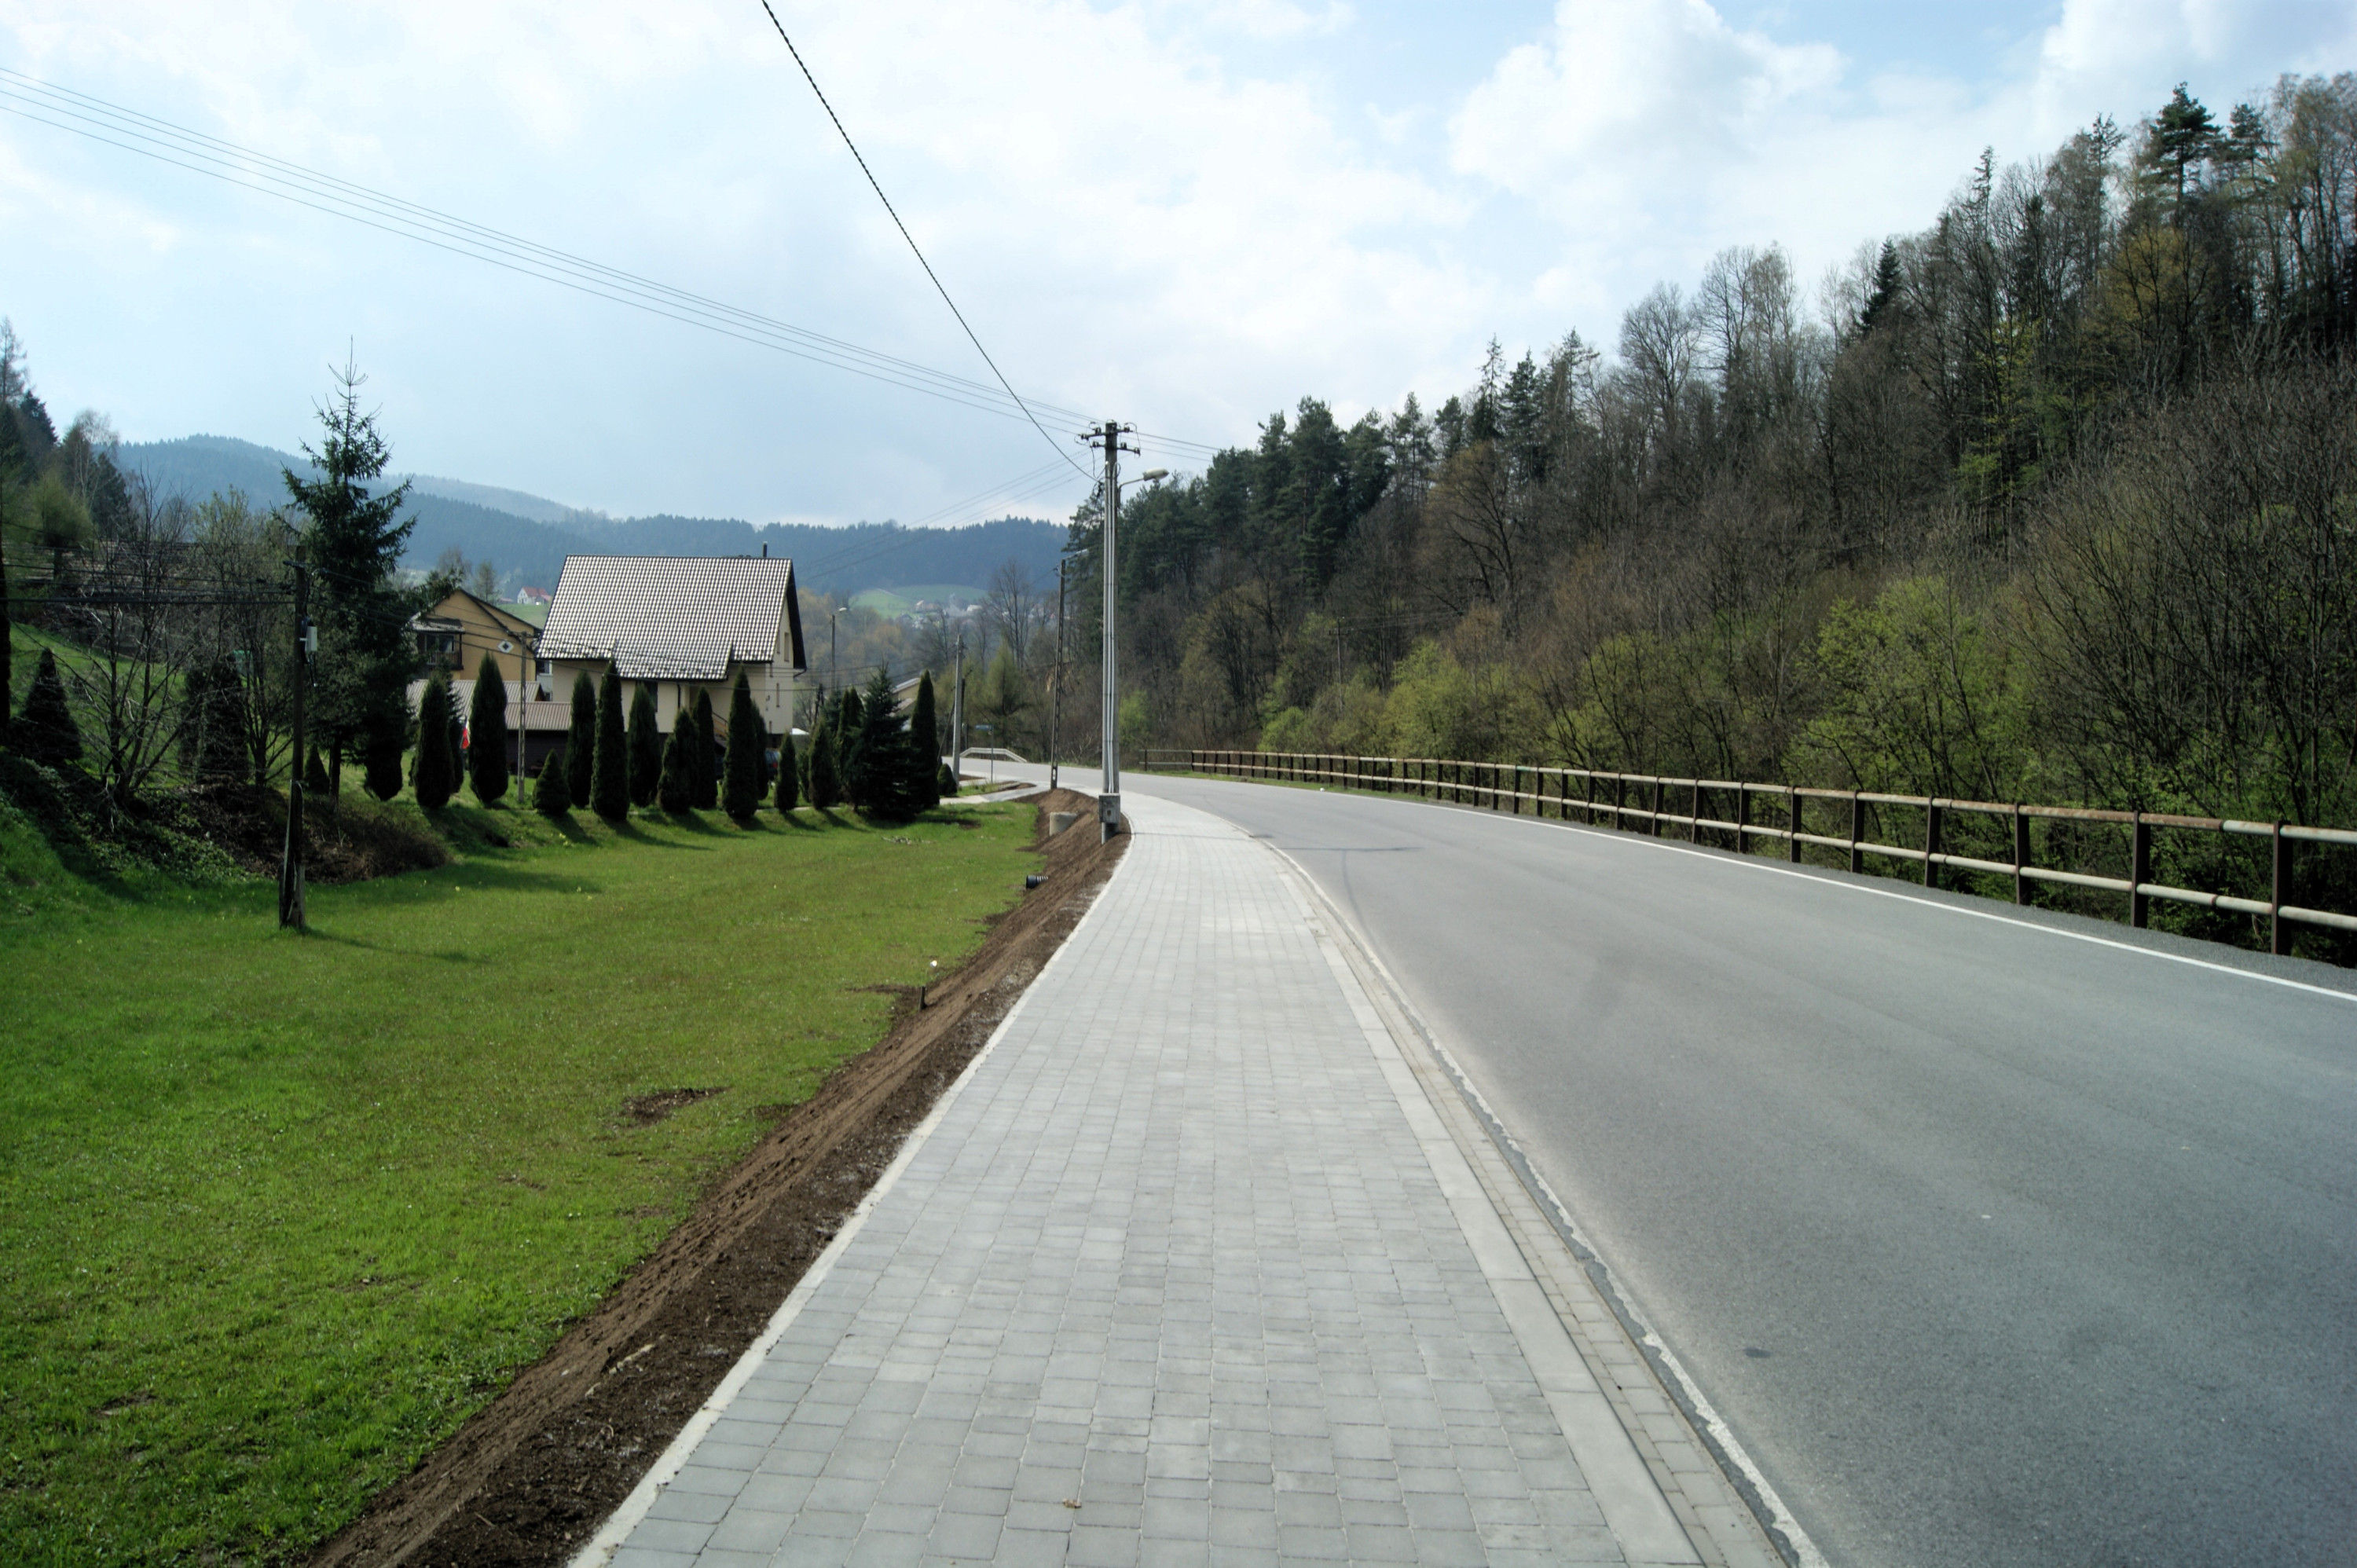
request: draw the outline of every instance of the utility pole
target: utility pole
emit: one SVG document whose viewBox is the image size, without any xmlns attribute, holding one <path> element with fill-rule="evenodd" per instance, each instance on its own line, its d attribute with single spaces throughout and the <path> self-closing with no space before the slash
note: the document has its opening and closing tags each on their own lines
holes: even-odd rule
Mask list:
<svg viewBox="0 0 2357 1568">
<path fill-rule="evenodd" d="M 1091 446 L 1102 446 L 1104 455 L 1104 509 L 1100 543 L 1100 564 L 1103 593 L 1101 711 L 1101 789 L 1099 810 L 1102 838 L 1108 841 L 1121 831 L 1117 672 L 1117 601 L 1118 585 L 1117 534 L 1119 497 L 1118 456 L 1124 449 L 1135 454 L 1138 448 L 1125 446 L 1120 438 L 1135 427 L 1109 420 L 1089 437 Z"/>
<path fill-rule="evenodd" d="M 1064 636 L 1066 560 L 1060 555 L 1058 573 L 1059 589 L 1057 618 L 1057 654 L 1051 688 L 1051 715 L 1049 746 L 1051 790 L 1057 788 L 1059 780 L 1058 748 L 1061 686 L 1065 670 L 1065 642 Z"/>
<path fill-rule="evenodd" d="M 317 651 L 317 632 L 307 615 L 309 573 L 298 548 L 296 557 L 287 563 L 296 573 L 296 671 L 293 691 L 293 747 L 290 764 L 287 830 L 279 882 L 279 923 L 282 928 L 307 929 L 304 874 L 304 819 L 306 746 L 306 697 L 310 677 L 310 660 Z"/>
<path fill-rule="evenodd" d="M 955 666 L 952 687 L 952 711 L 950 767 L 953 786 L 960 778 L 963 746 L 963 714 L 964 639 L 964 627 L 961 623 L 957 633 Z"/>
</svg>

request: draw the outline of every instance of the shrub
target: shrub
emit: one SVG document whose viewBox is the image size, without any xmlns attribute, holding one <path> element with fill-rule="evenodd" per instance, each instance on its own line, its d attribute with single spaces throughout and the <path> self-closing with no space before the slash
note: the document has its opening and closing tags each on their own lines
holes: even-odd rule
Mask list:
<svg viewBox="0 0 2357 1568">
<path fill-rule="evenodd" d="M 542 815 L 552 817 L 566 815 L 571 808 L 569 745 L 562 743 L 544 761 L 536 780 L 533 803 Z"/>
<path fill-rule="evenodd" d="M 411 779 L 419 805 L 434 811 L 447 804 L 451 796 L 452 763 L 449 752 L 451 694 L 446 682 L 438 675 L 427 682 L 420 699 L 417 741 Z M 374 770 L 371 765 L 371 789 Z"/>
<path fill-rule="evenodd" d="M 13 736 L 16 750 L 29 759 L 55 768 L 79 762 L 82 753 L 81 738 L 70 709 L 52 650 L 44 647 Z"/>
<path fill-rule="evenodd" d="M 593 768 L 597 751 L 597 714 L 596 682 L 585 672 L 577 674 L 572 686 L 570 725 L 564 750 L 567 768 L 566 791 L 573 801 L 586 803 L 591 796 Z"/>
<path fill-rule="evenodd" d="M 765 726 L 751 694 L 746 673 L 740 669 L 730 698 L 730 736 L 721 797 L 726 814 L 739 822 L 750 822 L 758 810 L 761 797 L 766 744 Z"/>
<path fill-rule="evenodd" d="M 675 717 L 674 725 L 663 750 L 657 794 L 660 806 L 666 813 L 683 814 L 692 808 L 691 773 L 693 767 L 691 757 L 695 741 L 695 726 L 692 710 L 683 707 Z"/>
<path fill-rule="evenodd" d="M 942 797 L 940 785 L 941 756 L 934 690 L 930 671 L 921 674 L 909 721 L 909 792 L 920 811 L 938 805 Z"/>
<path fill-rule="evenodd" d="M 631 804 L 641 807 L 653 804 L 658 789 L 662 763 L 663 736 L 661 731 L 652 682 L 640 682 L 631 707 L 628 730 L 629 794 Z"/>
<path fill-rule="evenodd" d="M 836 768 L 837 748 L 831 723 L 822 715 L 811 738 L 809 757 L 810 771 L 808 789 L 810 804 L 820 810 L 830 810 L 841 802 L 840 779 Z"/>
<path fill-rule="evenodd" d="M 506 737 L 507 690 L 494 658 L 487 650 L 479 666 L 469 717 L 470 736 L 467 760 L 469 784 L 478 800 L 488 806 L 502 799 L 508 788 L 511 759 Z"/>
<path fill-rule="evenodd" d="M 699 688 L 694 702 L 694 744 L 690 759 L 692 769 L 689 776 L 692 803 L 698 810 L 713 809 L 718 802 L 718 783 L 714 718 L 709 692 Z"/>
<path fill-rule="evenodd" d="M 791 733 L 791 725 L 789 734 L 780 737 L 779 760 L 775 783 L 775 805 L 782 816 L 796 810 L 799 786 L 796 749 Z"/>
<path fill-rule="evenodd" d="M 630 804 L 628 752 L 620 701 L 620 677 L 610 666 L 598 689 L 590 804 L 597 815 L 613 822 L 626 819 Z"/>
</svg>

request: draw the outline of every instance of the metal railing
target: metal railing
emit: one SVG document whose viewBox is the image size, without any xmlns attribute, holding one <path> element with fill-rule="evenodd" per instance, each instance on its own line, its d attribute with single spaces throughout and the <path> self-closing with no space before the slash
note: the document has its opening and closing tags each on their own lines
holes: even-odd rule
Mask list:
<svg viewBox="0 0 2357 1568">
<path fill-rule="evenodd" d="M 2027 905 L 2031 886 L 2041 882 L 2126 895 L 2130 925 L 2147 927 L 2152 900 L 2165 900 L 2268 919 L 2271 951 L 2287 952 L 2292 922 L 2357 933 L 2357 916 L 2287 904 L 2293 848 L 2300 843 L 2357 848 L 2357 831 L 2169 814 L 1979 801 L 1796 786 L 1458 760 L 1239 751 L 1146 751 L 1145 767 L 1342 788 L 1544 815 L 1658 836 L 1681 828 L 1690 843 L 1710 839 L 1749 854 L 1756 840 L 1781 843 L 1791 863 L 1801 863 L 1805 845 L 1839 851 L 1851 873 L 1863 873 L 1869 856 L 1915 863 L 1927 887 L 1940 887 L 1943 873 L 1974 873 L 2010 879 L 2014 903 Z M 2189 831 L 2266 840 L 2272 875 L 2270 898 L 2257 899 L 2158 883 L 2151 879 L 2155 832 Z M 2127 876 L 2038 865 L 2033 857 L 2032 824 L 2041 822 L 2125 827 Z M 2010 854 L 2003 860 L 1956 853 L 1946 845 L 1958 817 L 1989 819 L 2010 829 Z M 1887 843 L 1867 837 L 1868 818 L 1883 807 L 1909 808 L 1922 813 L 1922 844 Z"/>
</svg>

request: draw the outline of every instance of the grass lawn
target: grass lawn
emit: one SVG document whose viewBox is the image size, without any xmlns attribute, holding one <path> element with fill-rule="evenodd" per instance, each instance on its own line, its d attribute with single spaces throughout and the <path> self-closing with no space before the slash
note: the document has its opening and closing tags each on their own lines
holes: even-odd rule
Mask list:
<svg viewBox="0 0 2357 1568">
<path fill-rule="evenodd" d="M 624 829 L 455 805 L 443 814 L 460 857 L 442 869 L 310 893 L 311 935 L 278 933 L 271 886 L 91 885 L 63 868 L 20 817 L 0 813 L 0 1556 L 12 1565 L 291 1559 L 340 1525 L 544 1349 L 685 1212 L 705 1182 L 842 1060 L 881 1037 L 890 999 L 860 987 L 912 982 L 971 950 L 1032 869 L 1028 807 L 984 808 L 899 829 L 766 811 L 749 832 L 719 819 L 636 818 Z M 726 1090 L 649 1126 L 623 1113 L 631 1097 L 684 1088 Z"/>
</svg>

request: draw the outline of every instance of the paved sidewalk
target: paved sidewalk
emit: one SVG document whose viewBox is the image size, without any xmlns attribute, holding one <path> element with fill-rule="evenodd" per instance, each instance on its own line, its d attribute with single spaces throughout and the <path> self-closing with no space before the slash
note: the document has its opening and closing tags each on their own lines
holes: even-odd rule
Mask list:
<svg viewBox="0 0 2357 1568">
<path fill-rule="evenodd" d="M 1146 1565 L 1333 1561 L 1427 1564 L 1695 1561 L 1639 1464 L 1582 1424 L 1577 1359 L 1551 1349 L 1559 1324 L 1534 1325 L 1504 1235 L 1413 1081 L 1372 1037 L 1367 1000 L 1317 933 L 1278 857 L 1222 821 L 1160 800 L 1130 799 L 1134 840 L 1114 881 L 976 1065 L 780 1315 L 784 1327 L 722 1387 L 728 1399 L 610 1556 L 614 1567 L 952 1563 Z"/>
</svg>

